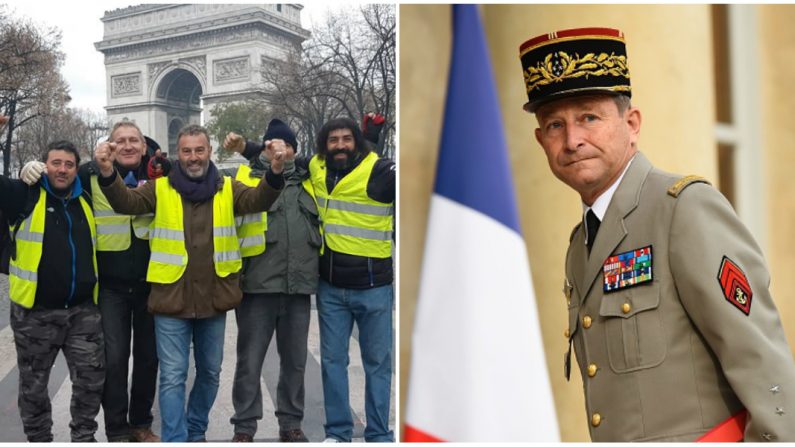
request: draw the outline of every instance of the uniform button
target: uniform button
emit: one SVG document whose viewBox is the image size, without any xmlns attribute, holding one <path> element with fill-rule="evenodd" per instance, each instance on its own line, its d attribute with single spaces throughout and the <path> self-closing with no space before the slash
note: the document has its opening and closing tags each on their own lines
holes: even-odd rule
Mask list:
<svg viewBox="0 0 795 447">
<path fill-rule="evenodd" d="M 592 416 L 591 421 L 591 425 L 594 427 L 598 427 L 601 423 L 602 418 L 600 414 L 598 413 L 594 413 Z"/>
<path fill-rule="evenodd" d="M 565 329 L 564 332 L 564 336 L 565 338 L 569 338 L 570 336 L 570 331 L 569 329 Z"/>
<path fill-rule="evenodd" d="M 584 316 L 582 320 L 582 324 L 585 329 L 587 329 L 591 327 L 592 321 L 591 317 L 586 315 L 587 316 Z"/>
<path fill-rule="evenodd" d="M 631 305 L 628 303 L 623 303 L 621 309 L 624 314 L 625 314 L 629 313 L 631 310 Z"/>
<path fill-rule="evenodd" d="M 589 364 L 587 368 L 587 372 L 588 376 L 592 378 L 593 377 L 596 375 L 598 368 L 596 364 L 592 363 L 590 364 Z"/>
</svg>

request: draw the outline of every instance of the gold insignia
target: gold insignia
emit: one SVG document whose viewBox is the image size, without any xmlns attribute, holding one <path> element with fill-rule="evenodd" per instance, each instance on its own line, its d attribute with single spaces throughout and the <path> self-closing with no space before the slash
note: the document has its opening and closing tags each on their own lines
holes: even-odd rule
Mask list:
<svg viewBox="0 0 795 447">
<path fill-rule="evenodd" d="M 667 192 L 671 196 L 676 198 L 686 187 L 694 183 L 705 183 L 711 186 L 711 182 L 700 176 L 694 175 L 689 175 L 682 178 L 669 188 Z"/>
<path fill-rule="evenodd" d="M 584 76 L 602 76 L 606 75 L 629 78 L 629 73 L 626 56 L 603 53 L 598 54 L 589 53 L 580 58 L 577 54 L 572 56 L 562 51 L 549 53 L 544 60 L 537 63 L 535 67 L 529 66 L 524 73 L 527 92 L 537 88 L 567 79 L 578 78 Z"/>
</svg>

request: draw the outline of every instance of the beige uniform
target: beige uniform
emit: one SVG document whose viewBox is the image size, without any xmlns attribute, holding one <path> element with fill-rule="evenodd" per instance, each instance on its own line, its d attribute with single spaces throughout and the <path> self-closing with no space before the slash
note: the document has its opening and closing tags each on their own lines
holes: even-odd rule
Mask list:
<svg viewBox="0 0 795 447">
<path fill-rule="evenodd" d="M 681 177 L 657 170 L 638 152 L 617 189 L 602 221 L 590 257 L 585 244 L 585 231 L 582 224 L 575 228 L 567 255 L 565 293 L 570 296 L 568 329 L 583 379 L 590 434 L 593 441 L 693 441 L 745 407 L 748 411 L 745 441 L 795 441 L 795 364 L 768 287 L 770 279 L 761 251 L 726 199 L 709 184 L 680 182 Z M 605 261 L 611 256 L 651 246 L 651 280 L 605 292 Z M 751 291 L 739 290 L 745 277 Z M 731 279 L 728 290 L 721 283 Z M 728 298 L 725 289 L 736 293 Z"/>
</svg>

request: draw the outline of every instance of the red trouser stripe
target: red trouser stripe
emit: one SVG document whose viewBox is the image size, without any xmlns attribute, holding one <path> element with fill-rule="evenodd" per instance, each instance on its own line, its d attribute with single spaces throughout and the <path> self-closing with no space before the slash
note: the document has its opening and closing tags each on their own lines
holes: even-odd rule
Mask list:
<svg viewBox="0 0 795 447">
<path fill-rule="evenodd" d="M 696 440 L 696 442 L 738 442 L 743 440 L 747 414 L 747 410 L 742 410 L 719 424 Z"/>
<path fill-rule="evenodd" d="M 422 431 L 416 429 L 406 424 L 404 427 L 404 442 L 445 442 L 444 440 L 435 437 Z"/>
</svg>

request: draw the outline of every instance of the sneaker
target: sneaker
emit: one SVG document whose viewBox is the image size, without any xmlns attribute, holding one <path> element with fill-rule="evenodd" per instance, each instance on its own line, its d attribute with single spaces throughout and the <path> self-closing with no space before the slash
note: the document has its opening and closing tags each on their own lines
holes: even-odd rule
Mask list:
<svg viewBox="0 0 795 447">
<path fill-rule="evenodd" d="M 328 437 L 322 442 L 325 443 L 339 443 L 340 441 L 335 438 L 329 437 Z"/>
<path fill-rule="evenodd" d="M 280 430 L 279 434 L 280 442 L 309 442 L 302 430 L 299 428 L 295 429 L 287 430 Z"/>
<path fill-rule="evenodd" d="M 232 442 L 253 442 L 253 437 L 250 435 L 243 433 L 235 433 L 231 441 Z"/>
<path fill-rule="evenodd" d="M 161 440 L 159 436 L 153 433 L 150 427 L 144 427 L 140 428 L 132 428 L 130 436 L 130 441 L 135 442 L 160 442 Z"/>
</svg>

